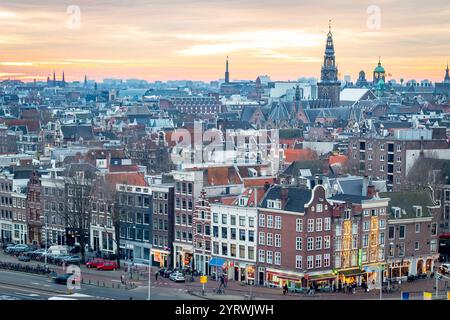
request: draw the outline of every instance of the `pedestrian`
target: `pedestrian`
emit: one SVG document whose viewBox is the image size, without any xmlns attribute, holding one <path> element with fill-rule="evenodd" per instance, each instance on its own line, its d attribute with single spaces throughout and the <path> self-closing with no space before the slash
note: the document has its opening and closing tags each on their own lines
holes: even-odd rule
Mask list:
<svg viewBox="0 0 450 320">
<path fill-rule="evenodd" d="M 155 274 L 155 279 L 157 282 L 158 278 L 159 272 L 157 271 Z"/>
<path fill-rule="evenodd" d="M 224 277 L 224 287 L 227 288 L 228 281 L 228 277 Z"/>
<path fill-rule="evenodd" d="M 283 295 L 286 295 L 288 291 L 288 287 L 286 282 L 283 287 Z"/>
<path fill-rule="evenodd" d="M 123 274 L 122 274 L 120 278 L 122 286 L 123 285 L 125 281 L 124 277 L 125 278 Z"/>
<path fill-rule="evenodd" d="M 224 277 L 222 274 L 220 277 L 220 284 L 219 288 L 224 287 L 225 286 L 225 282 Z"/>
</svg>

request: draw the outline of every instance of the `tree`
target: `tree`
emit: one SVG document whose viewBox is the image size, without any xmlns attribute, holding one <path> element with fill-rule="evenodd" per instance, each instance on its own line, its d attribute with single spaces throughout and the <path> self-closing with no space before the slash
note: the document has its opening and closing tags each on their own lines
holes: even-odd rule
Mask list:
<svg viewBox="0 0 450 320">
<path fill-rule="evenodd" d="M 435 190 L 436 185 L 443 184 L 448 179 L 449 173 L 449 160 L 438 159 L 436 153 L 431 152 L 426 155 L 422 153 L 416 160 L 410 169 L 407 175 L 407 181 L 409 186 L 422 188 L 430 185 Z"/>
</svg>

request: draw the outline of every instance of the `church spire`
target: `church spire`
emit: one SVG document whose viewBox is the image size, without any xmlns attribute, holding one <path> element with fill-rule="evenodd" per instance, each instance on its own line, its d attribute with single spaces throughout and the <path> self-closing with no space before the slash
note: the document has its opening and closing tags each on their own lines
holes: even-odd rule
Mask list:
<svg viewBox="0 0 450 320">
<path fill-rule="evenodd" d="M 65 73 L 63 70 L 62 75 L 62 86 L 65 86 Z"/>
<path fill-rule="evenodd" d="M 87 87 L 87 76 L 85 73 L 84 80 L 84 86 Z"/>
<path fill-rule="evenodd" d="M 449 66 L 447 61 L 446 75 L 445 73 L 444 83 L 445 82 L 450 82 Z"/>
<path fill-rule="evenodd" d="M 54 69 L 53 74 L 53 86 L 56 86 L 56 73 Z"/>
<path fill-rule="evenodd" d="M 226 60 L 226 64 L 225 79 L 225 83 L 229 83 L 229 67 L 228 56 L 227 56 Z"/>
</svg>

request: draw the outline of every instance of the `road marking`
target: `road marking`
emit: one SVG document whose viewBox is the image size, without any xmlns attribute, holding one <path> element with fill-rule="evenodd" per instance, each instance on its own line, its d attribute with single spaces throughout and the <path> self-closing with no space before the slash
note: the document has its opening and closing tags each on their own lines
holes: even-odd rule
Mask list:
<svg viewBox="0 0 450 320">
<path fill-rule="evenodd" d="M 41 295 L 35 294 L 26 294 L 22 293 L 14 292 L 14 294 L 22 295 L 32 297 L 38 297 Z"/>
</svg>

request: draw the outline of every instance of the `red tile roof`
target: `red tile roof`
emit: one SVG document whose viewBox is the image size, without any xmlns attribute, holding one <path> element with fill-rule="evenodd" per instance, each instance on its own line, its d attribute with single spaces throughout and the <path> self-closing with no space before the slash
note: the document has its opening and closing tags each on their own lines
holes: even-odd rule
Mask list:
<svg viewBox="0 0 450 320">
<path fill-rule="evenodd" d="M 125 173 L 121 172 L 122 173 L 110 173 L 106 174 L 106 180 L 109 185 L 114 186 L 118 184 L 125 184 L 137 186 L 147 186 L 143 173 L 135 172 L 129 172 Z"/>
<path fill-rule="evenodd" d="M 284 155 L 286 164 L 287 163 L 291 163 L 295 161 L 306 160 L 313 160 L 317 159 L 317 154 L 316 152 L 312 150 L 307 148 L 308 149 L 284 149 Z"/>
<path fill-rule="evenodd" d="M 329 164 L 331 165 L 339 163 L 339 164 L 343 164 L 347 162 L 348 161 L 348 157 L 345 155 L 331 155 L 329 158 Z"/>
</svg>

